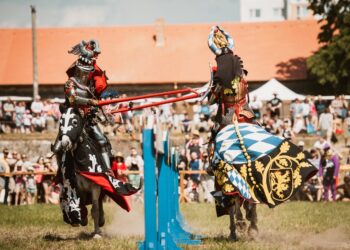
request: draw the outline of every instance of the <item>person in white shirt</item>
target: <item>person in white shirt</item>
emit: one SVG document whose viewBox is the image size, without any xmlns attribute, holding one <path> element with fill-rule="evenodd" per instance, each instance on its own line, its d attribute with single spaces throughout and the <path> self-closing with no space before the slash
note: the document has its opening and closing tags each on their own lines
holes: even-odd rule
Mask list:
<svg viewBox="0 0 350 250">
<path fill-rule="evenodd" d="M 253 100 L 249 102 L 249 105 L 253 112 L 256 118 L 256 119 L 260 119 L 261 117 L 261 113 L 262 103 L 261 101 L 257 99 L 257 96 L 253 96 Z"/>
<path fill-rule="evenodd" d="M 293 131 L 296 135 L 297 134 L 301 133 L 306 132 L 306 129 L 304 120 L 300 114 L 298 114 L 295 119 L 293 127 Z"/>
<path fill-rule="evenodd" d="M 24 132 L 28 134 L 31 132 L 32 124 L 32 115 L 31 115 L 29 110 L 26 110 L 23 116 L 23 122 L 24 128 Z"/>
<path fill-rule="evenodd" d="M 41 132 L 45 129 L 46 123 L 46 121 L 44 117 L 37 114 L 38 115 L 35 115 L 32 119 L 32 125 L 34 129 L 34 131 Z"/>
<path fill-rule="evenodd" d="M 319 120 L 318 129 L 320 132 L 321 136 L 326 136 L 328 141 L 330 141 L 332 135 L 333 127 L 334 123 L 333 116 L 330 112 L 329 108 L 326 108 L 325 112 L 320 114 Z"/>
<path fill-rule="evenodd" d="M 332 100 L 331 105 L 332 109 L 333 109 L 335 114 L 339 117 L 343 116 L 342 115 L 342 113 L 343 101 L 338 97 L 340 96 L 335 96 L 335 98 L 336 99 Z"/>
<path fill-rule="evenodd" d="M 313 148 L 317 149 L 320 153 L 321 154 L 323 154 L 323 150 L 326 148 L 327 148 L 331 147 L 331 143 L 330 142 L 326 140 L 326 136 L 320 136 L 316 142 L 314 143 Z"/>
<path fill-rule="evenodd" d="M 4 129 L 7 131 L 11 131 L 11 133 L 13 129 L 15 124 L 14 121 L 15 106 L 11 99 L 9 97 L 6 102 L 3 105 L 4 116 L 3 119 L 5 125 Z"/>
<path fill-rule="evenodd" d="M 304 119 L 305 123 L 307 122 L 307 118 L 309 115 L 311 111 L 311 106 L 308 99 L 306 97 L 303 102 L 301 104 L 301 112 L 302 116 Z"/>
<path fill-rule="evenodd" d="M 43 103 L 40 100 L 40 96 L 36 96 L 34 101 L 32 102 L 31 106 L 31 110 L 33 114 L 41 115 L 42 112 L 44 107 Z"/>
<path fill-rule="evenodd" d="M 136 148 L 132 147 L 131 150 L 130 155 L 126 158 L 125 163 L 128 169 L 128 170 L 135 171 L 140 171 L 142 172 L 144 168 L 144 162 L 141 156 L 139 155 L 138 154 Z M 130 174 L 129 176 L 128 174 L 129 182 L 129 183 L 133 185 L 138 186 L 140 181 L 140 176 L 141 178 L 142 174 Z"/>
</svg>

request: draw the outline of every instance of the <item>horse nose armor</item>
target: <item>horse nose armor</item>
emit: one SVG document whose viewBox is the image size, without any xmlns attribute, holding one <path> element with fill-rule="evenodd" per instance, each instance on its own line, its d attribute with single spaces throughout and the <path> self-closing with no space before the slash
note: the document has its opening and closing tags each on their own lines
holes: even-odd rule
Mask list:
<svg viewBox="0 0 350 250">
<path fill-rule="evenodd" d="M 63 148 L 65 151 L 70 149 L 72 144 L 69 137 L 67 135 L 63 135 L 62 138 L 61 144 Z"/>
</svg>

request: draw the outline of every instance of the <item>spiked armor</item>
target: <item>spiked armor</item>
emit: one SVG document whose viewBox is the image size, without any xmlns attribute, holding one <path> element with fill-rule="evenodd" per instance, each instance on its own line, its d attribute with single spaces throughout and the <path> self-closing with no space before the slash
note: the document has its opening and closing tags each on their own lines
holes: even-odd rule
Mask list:
<svg viewBox="0 0 350 250">
<path fill-rule="evenodd" d="M 211 30 L 208 40 L 209 47 L 216 56 L 217 67 L 214 69 L 213 78 L 213 85 L 211 93 L 209 97 L 209 103 L 218 103 L 218 111 L 215 119 L 217 128 L 230 124 L 236 119 L 239 121 L 250 121 L 254 119 L 254 115 L 248 105 L 247 95 L 248 93 L 248 85 L 245 79 L 247 72 L 244 68 L 241 58 L 234 54 L 232 50 L 234 46 L 234 42 L 232 37 L 220 27 L 214 26 Z"/>
<path fill-rule="evenodd" d="M 97 100 L 102 92 L 106 87 L 107 83 L 106 82 L 107 78 L 102 70 L 97 66 L 96 61 L 97 56 L 100 52 L 99 43 L 95 40 L 91 40 L 88 42 L 83 41 L 72 48 L 68 53 L 79 55 L 78 60 L 71 65 L 66 72 L 69 78 L 64 86 L 65 99 L 66 99 L 65 105 L 68 107 L 74 107 L 78 109 L 82 117 L 87 119 L 89 126 L 87 126 L 87 131 L 96 142 L 100 145 L 104 162 L 107 168 L 110 169 L 111 146 L 108 140 L 100 130 L 97 123 L 102 120 L 98 117 L 102 111 L 98 112 L 97 108 L 91 107 L 97 104 Z M 57 139 L 53 149 L 58 150 Z"/>
</svg>

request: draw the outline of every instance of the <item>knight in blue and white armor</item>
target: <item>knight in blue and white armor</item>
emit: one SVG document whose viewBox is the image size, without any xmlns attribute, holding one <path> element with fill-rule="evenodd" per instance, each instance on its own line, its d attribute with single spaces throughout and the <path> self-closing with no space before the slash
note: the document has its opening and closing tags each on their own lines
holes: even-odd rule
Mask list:
<svg viewBox="0 0 350 250">
<path fill-rule="evenodd" d="M 253 203 L 265 203 L 271 208 L 289 199 L 303 183 L 316 172 L 316 168 L 306 159 L 304 154 L 292 143 L 284 139 L 269 133 L 257 124 L 253 113 L 248 106 L 248 85 L 245 79 L 247 72 L 243 67 L 243 62 L 233 51 L 235 42 L 228 32 L 217 26 L 213 26 L 210 32 L 208 42 L 209 47 L 216 57 L 217 66 L 213 74 L 213 86 L 209 95 L 209 102 L 218 104 L 219 108 L 215 120 L 216 124 L 213 130 L 211 157 L 211 163 L 212 173 L 215 177 L 216 185 L 216 190 L 213 194 L 216 200 L 217 216 L 228 214 L 228 210 L 234 203 L 237 196 L 242 200 Z"/>
</svg>

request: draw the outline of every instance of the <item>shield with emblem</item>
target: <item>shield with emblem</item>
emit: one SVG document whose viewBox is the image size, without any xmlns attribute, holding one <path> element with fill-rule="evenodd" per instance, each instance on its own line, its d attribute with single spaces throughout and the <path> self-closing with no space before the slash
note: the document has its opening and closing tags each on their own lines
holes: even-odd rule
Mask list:
<svg viewBox="0 0 350 250">
<path fill-rule="evenodd" d="M 273 166 L 269 171 L 269 188 L 271 191 L 271 195 L 274 200 L 283 201 L 285 201 L 289 199 L 293 193 L 293 171 L 291 167 L 280 168 L 276 167 Z"/>
</svg>

